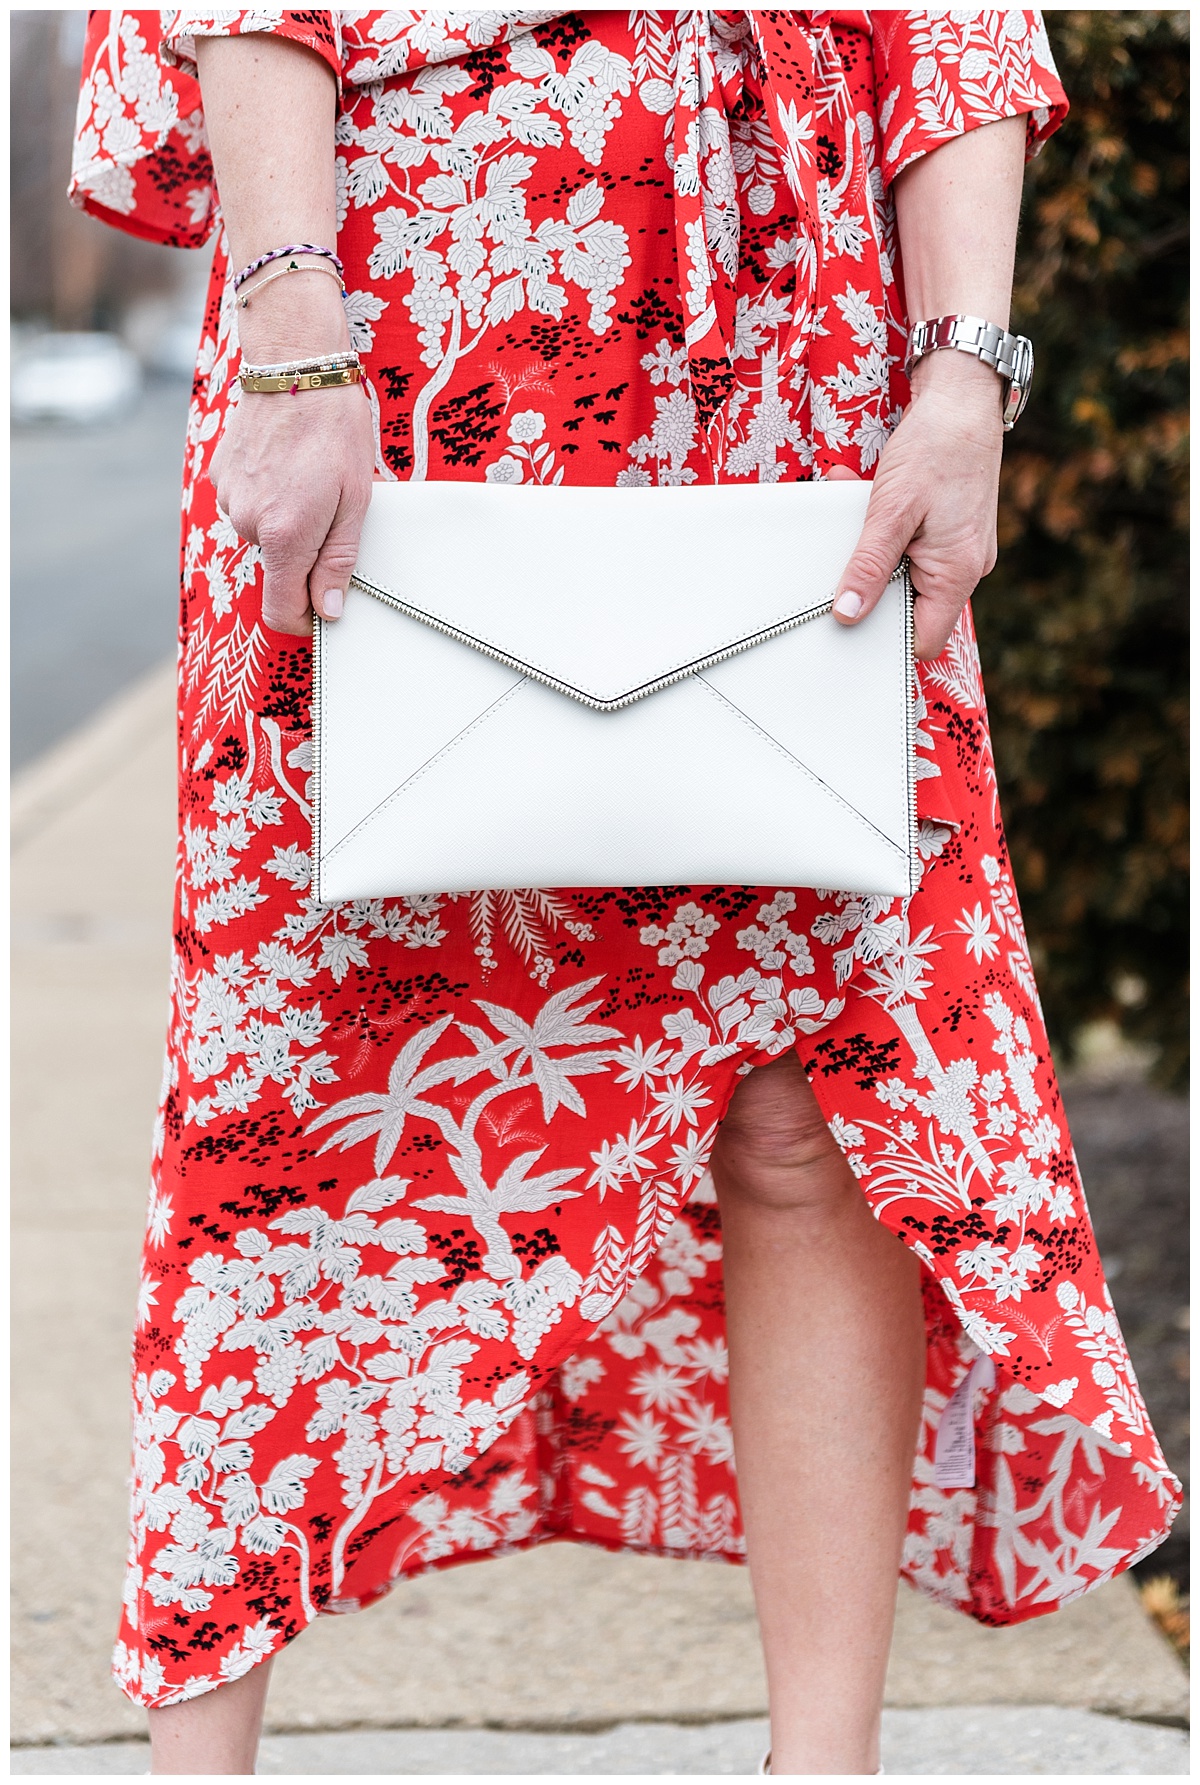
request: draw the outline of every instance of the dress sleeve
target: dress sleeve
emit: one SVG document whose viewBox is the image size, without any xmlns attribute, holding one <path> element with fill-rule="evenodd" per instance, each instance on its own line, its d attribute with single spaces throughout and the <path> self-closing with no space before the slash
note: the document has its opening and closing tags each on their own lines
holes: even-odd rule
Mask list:
<svg viewBox="0 0 1200 1785">
<path fill-rule="evenodd" d="M 1065 118 L 1068 108 L 1040 11 L 903 12 L 873 9 L 870 14 L 884 180 L 890 183 L 903 168 L 940 145 L 979 126 L 1011 116 L 1027 116 L 1026 155 L 1031 158 Z"/>
<path fill-rule="evenodd" d="M 200 247 L 211 234 L 218 213 L 195 65 L 195 37 L 265 31 L 297 41 L 321 55 L 341 82 L 341 42 L 338 15 L 331 12 L 234 12 L 211 14 L 177 12 L 91 11 L 87 28 L 68 197 L 75 206 L 126 232 L 172 246 Z"/>
<path fill-rule="evenodd" d="M 328 63 L 340 85 L 342 69 L 342 45 L 339 13 L 332 11 L 240 11 L 207 13 L 179 10 L 160 14 L 163 24 L 161 49 L 165 60 L 181 67 L 192 77 L 196 77 L 195 40 L 198 36 L 228 37 L 263 32 L 287 38 L 312 50 Z"/>
</svg>

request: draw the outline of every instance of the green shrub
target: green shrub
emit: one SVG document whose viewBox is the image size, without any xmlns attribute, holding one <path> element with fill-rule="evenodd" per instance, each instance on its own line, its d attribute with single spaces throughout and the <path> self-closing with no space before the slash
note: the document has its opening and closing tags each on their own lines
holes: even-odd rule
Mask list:
<svg viewBox="0 0 1200 1785">
<path fill-rule="evenodd" d="M 980 593 L 976 609 L 1008 835 L 1054 1046 L 1068 1061 L 1081 1024 L 1111 1019 L 1128 1039 L 1154 1045 L 1160 1082 L 1180 1087 L 1186 1065 L 1186 872 L 1188 16 L 1185 12 L 1060 11 L 1045 16 L 1073 113 L 1028 172 L 1012 325 L 1033 337 L 1038 359 L 1033 398 L 1006 446 L 1000 513 L 1001 562 Z"/>
</svg>

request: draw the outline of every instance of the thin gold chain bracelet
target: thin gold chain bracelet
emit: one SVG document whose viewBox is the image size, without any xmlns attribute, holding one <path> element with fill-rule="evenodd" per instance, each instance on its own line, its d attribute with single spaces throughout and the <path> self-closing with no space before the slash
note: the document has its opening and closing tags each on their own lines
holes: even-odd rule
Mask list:
<svg viewBox="0 0 1200 1785">
<path fill-rule="evenodd" d="M 273 282 L 295 273 L 319 273 L 332 278 L 337 282 L 343 299 L 347 296 L 343 279 L 334 267 L 323 264 L 302 266 L 297 261 L 290 261 L 285 267 L 261 279 L 243 295 L 239 295 L 237 299 L 238 306 L 244 309 L 249 307 L 251 299 Z"/>
</svg>

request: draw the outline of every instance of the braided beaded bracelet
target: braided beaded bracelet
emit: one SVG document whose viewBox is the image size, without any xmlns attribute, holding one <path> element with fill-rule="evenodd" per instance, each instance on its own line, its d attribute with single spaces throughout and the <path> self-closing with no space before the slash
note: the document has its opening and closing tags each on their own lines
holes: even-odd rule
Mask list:
<svg viewBox="0 0 1200 1785">
<path fill-rule="evenodd" d="M 254 375 L 338 369 L 344 366 L 361 366 L 359 356 L 353 349 L 335 353 L 325 354 L 285 362 L 254 365 L 243 365 L 242 370 Z"/>
<path fill-rule="evenodd" d="M 344 276 L 344 265 L 334 250 L 319 245 L 307 244 L 291 244 L 270 250 L 251 262 L 236 275 L 232 282 L 234 291 L 239 290 L 242 284 L 256 272 L 272 262 L 290 255 L 307 254 L 326 259 L 336 268 L 339 277 Z"/>
</svg>

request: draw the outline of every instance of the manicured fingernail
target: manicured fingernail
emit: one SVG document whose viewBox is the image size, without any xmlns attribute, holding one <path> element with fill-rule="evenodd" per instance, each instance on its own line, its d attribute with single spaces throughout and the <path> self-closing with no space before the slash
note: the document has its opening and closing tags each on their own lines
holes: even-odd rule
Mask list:
<svg viewBox="0 0 1200 1785">
<path fill-rule="evenodd" d="M 863 607 L 863 600 L 857 593 L 848 590 L 839 595 L 834 603 L 834 611 L 847 619 L 856 619 Z"/>
<path fill-rule="evenodd" d="M 330 589 L 325 592 L 323 599 L 324 618 L 332 620 L 341 616 L 343 609 L 343 593 L 337 589 Z"/>
</svg>

